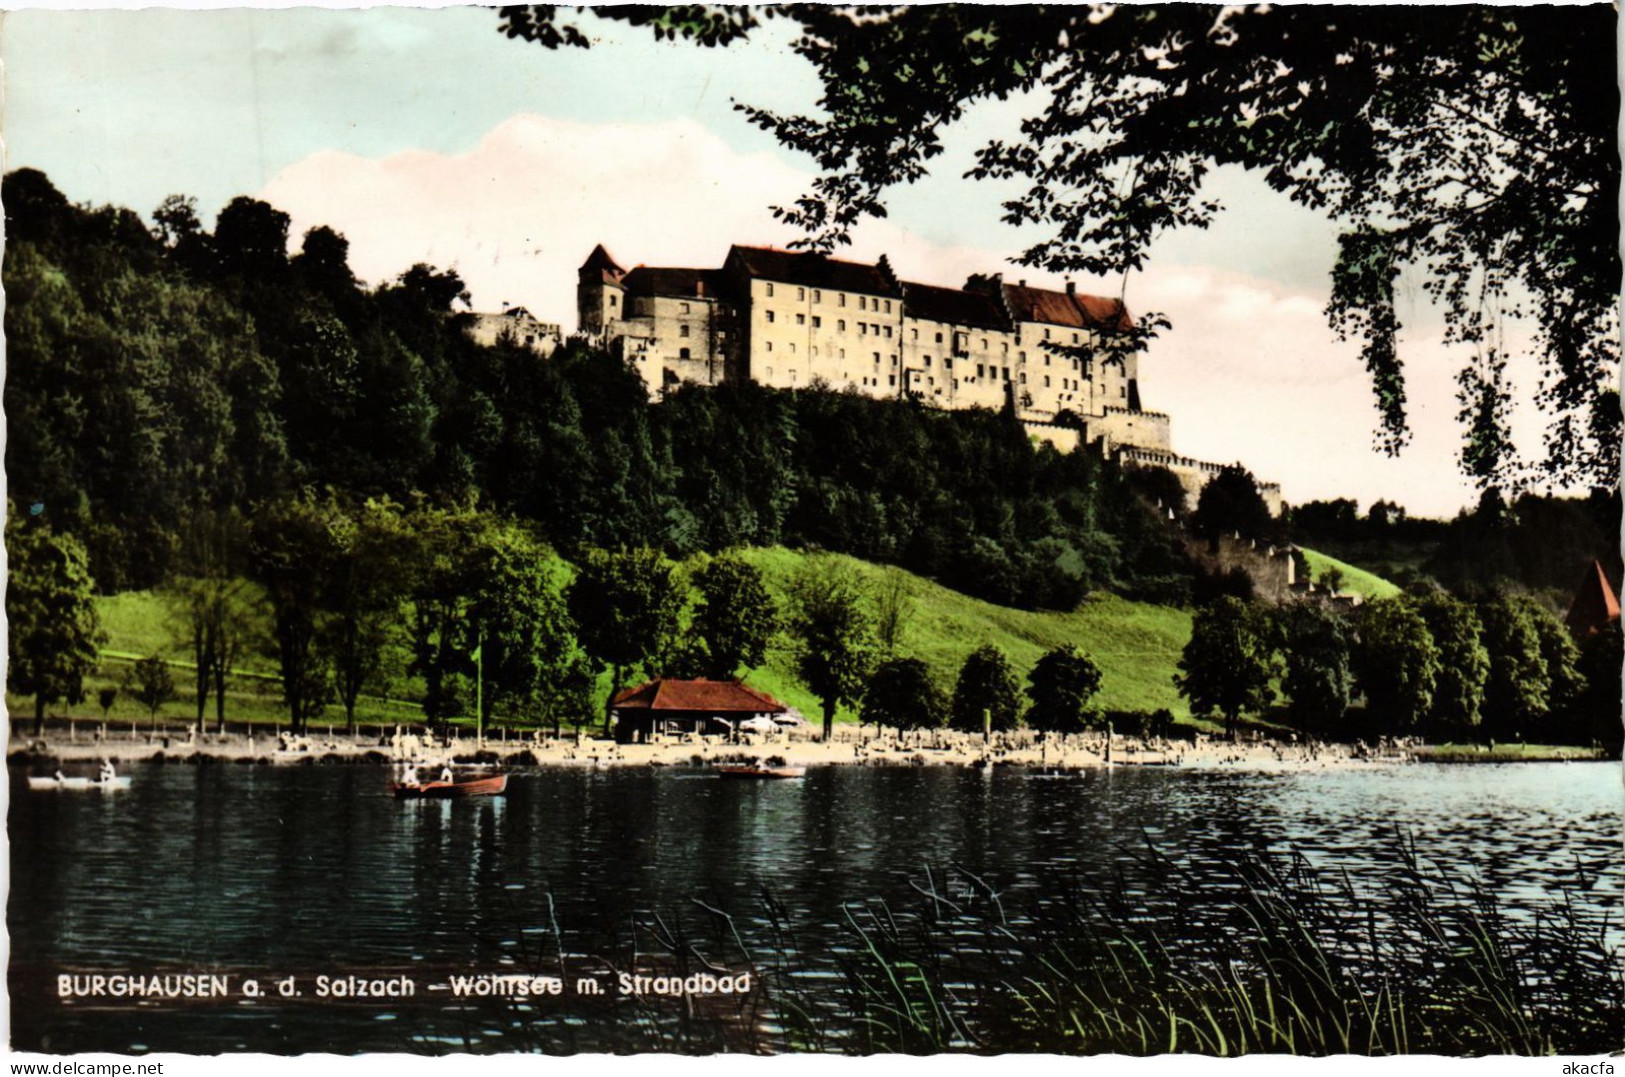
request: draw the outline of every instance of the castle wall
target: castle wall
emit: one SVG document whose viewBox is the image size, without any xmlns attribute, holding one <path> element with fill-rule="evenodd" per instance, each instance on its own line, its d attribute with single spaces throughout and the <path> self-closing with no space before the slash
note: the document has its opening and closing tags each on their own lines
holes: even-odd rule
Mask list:
<svg viewBox="0 0 1625 1077">
<path fill-rule="evenodd" d="M 1161 450 L 1125 446 L 1113 449 L 1115 457 L 1126 467 L 1163 467 L 1175 475 L 1185 489 L 1190 505 L 1194 507 L 1205 484 L 1225 466 Z M 1258 482 L 1258 490 L 1272 516 L 1279 516 L 1282 510 L 1283 502 L 1279 483 Z"/>
<path fill-rule="evenodd" d="M 1010 358 L 1012 334 L 996 330 L 977 328 L 904 315 L 902 355 L 906 390 L 919 394 L 923 401 L 949 408 L 984 407 L 997 410 L 1005 405 L 1007 383 L 1014 374 Z"/>
<path fill-rule="evenodd" d="M 1108 448 L 1124 446 L 1171 453 L 1171 419 L 1164 413 L 1131 410 L 1127 408 L 1107 405 L 1098 417 L 1089 419 L 1087 426 L 1090 440 L 1104 437 Z"/>
</svg>

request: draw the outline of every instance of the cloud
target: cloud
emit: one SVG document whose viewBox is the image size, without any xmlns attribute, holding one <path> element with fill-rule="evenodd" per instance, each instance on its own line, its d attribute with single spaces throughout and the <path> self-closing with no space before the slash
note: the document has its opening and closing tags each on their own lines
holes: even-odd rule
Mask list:
<svg viewBox="0 0 1625 1077">
<path fill-rule="evenodd" d="M 773 220 L 766 207 L 790 203 L 805 190 L 810 177 L 772 156 L 740 154 L 695 122 L 590 125 L 520 114 L 497 125 L 466 155 L 411 151 L 376 159 L 335 152 L 315 153 L 278 173 L 260 195 L 293 216 L 295 233 L 328 223 L 351 240 L 351 263 L 360 277 L 376 284 L 420 261 L 457 270 L 470 287 L 477 310 L 523 303 L 539 317 L 575 329 L 575 268 L 600 241 L 624 264 L 720 266 L 730 242 L 787 245 L 796 233 Z M 1171 414 L 1176 451 L 1220 462 L 1243 460 L 1259 477 L 1280 481 L 1290 502 L 1350 495 L 1366 505 L 1379 498 L 1398 500 L 1415 513 L 1450 514 L 1474 496 L 1457 472 L 1454 381 L 1462 356 L 1424 329 L 1404 342 L 1413 441 L 1399 460 L 1379 456 L 1372 448 L 1377 417 L 1357 344 L 1336 341 L 1325 320 L 1323 288 L 1291 287 L 1221 265 L 1162 261 L 1129 282 L 1130 309 L 1162 311 L 1175 323 L 1140 362 L 1145 406 Z M 869 261 L 884 253 L 904 278 L 955 286 L 972 272 L 1005 271 L 1008 278 L 1059 288 L 1060 281 L 1006 264 L 1007 252 L 933 242 L 887 219 L 862 224 L 842 256 Z M 1209 251 L 1224 250 L 1224 228 L 1256 232 L 1257 223 L 1236 214 L 1216 221 Z M 1117 295 L 1119 284 L 1080 280 L 1080 290 Z M 1530 371 L 1514 371 L 1523 396 L 1535 387 Z"/>
</svg>

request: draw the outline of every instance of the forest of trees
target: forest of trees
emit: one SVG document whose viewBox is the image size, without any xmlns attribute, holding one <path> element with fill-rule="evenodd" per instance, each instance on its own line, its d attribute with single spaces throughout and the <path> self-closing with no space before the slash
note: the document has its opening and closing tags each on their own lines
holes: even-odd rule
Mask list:
<svg viewBox="0 0 1625 1077">
<path fill-rule="evenodd" d="M 588 549 L 646 545 L 676 555 L 743 544 L 817 547 L 902 566 L 984 599 L 1025 607 L 1069 608 L 1093 588 L 1177 602 L 1187 592 L 1191 569 L 1174 542 L 1114 467 L 1092 455 L 1036 447 L 1010 414 L 945 413 L 816 388 L 785 393 L 748 385 L 682 388 L 651 407 L 639 378 L 622 364 L 576 343 L 542 363 L 524 348 L 473 344 L 458 315 L 465 288 L 455 275 L 419 265 L 378 289 L 360 287 L 349 269 L 343 236 L 314 227 L 288 257 L 288 216 L 262 202 L 238 197 L 206 232 L 187 199 L 167 199 L 150 229 L 129 209 L 75 207 L 36 170 L 6 176 L 9 471 L 11 494 L 84 542 L 96 584 L 104 593 L 151 586 L 188 571 L 187 519 L 230 509 L 251 515 L 261 503 L 303 489 L 481 507 L 525 521 L 572 559 Z"/>
<path fill-rule="evenodd" d="M 158 587 L 175 609 L 194 661 L 196 721 L 224 723 L 227 673 L 250 645 L 276 660 L 286 714 L 296 728 L 333 706 L 350 720 L 388 659 L 419 682 L 430 721 L 462 713 L 475 654 L 482 655 L 493 707 L 553 724 L 604 711 L 590 693 L 601 668 L 618 687 L 632 671 L 725 677 L 759 664 L 767 640 L 781 630 L 795 641 L 803 680 L 823 703 L 826 728 L 843 705 L 882 725 L 1077 731 L 1105 720 L 1089 706 L 1100 676 L 1087 655 L 1060 648 L 1031 671 L 1025 707 L 1007 661 L 987 648 L 972 655 L 953 690 L 924 684 L 919 661 L 895 652 L 897 610 L 826 572 L 797 581 L 786 610 L 773 609 L 758 578 L 727 557 L 680 581 L 672 557 L 778 544 L 896 565 L 1000 605 L 1071 610 L 1091 590 L 1201 608 L 1179 683 L 1195 710 L 1236 722 L 1286 692 L 1294 725 L 1335 734 L 1360 697 L 1388 731 L 1589 739 L 1597 737 L 1617 629 L 1577 652 L 1546 607 L 1524 594 L 1571 585 L 1572 562 L 1603 549 L 1620 513 L 1617 493 L 1582 501 L 1487 494 L 1477 510 L 1448 523 L 1413 520 L 1385 501 L 1360 518 L 1352 502 L 1313 503 L 1271 520 L 1246 469 L 1227 468 L 1190 511 L 1174 477 L 1154 470 L 1125 474 L 1101 455 L 1034 444 L 1012 413 L 936 410 L 817 387 L 786 393 L 749 384 L 678 388 L 654 403 L 627 366 L 576 340 L 545 361 L 519 346 L 477 346 L 465 332 L 466 291 L 456 275 L 419 265 L 376 289 L 356 282 L 342 235 L 313 227 L 290 257 L 287 215 L 258 200 L 235 198 L 207 231 L 187 198 L 168 198 L 148 226 L 131 210 L 75 206 L 36 170 L 5 176 L 8 466 L 12 566 L 31 586 L 11 588 L 13 690 L 35 697 L 37 721 L 51 701 L 78 700 L 103 638 L 89 595 Z M 1418 597 L 1371 603 L 1352 617 L 1310 608 L 1268 615 L 1243 600 L 1251 588 L 1205 587 L 1163 515 L 1170 507 L 1191 530 L 1340 544 L 1410 543 L 1406 578 Z M 131 690 L 155 709 L 174 689 L 144 682 Z M 574 582 L 537 569 L 562 557 Z"/>
</svg>

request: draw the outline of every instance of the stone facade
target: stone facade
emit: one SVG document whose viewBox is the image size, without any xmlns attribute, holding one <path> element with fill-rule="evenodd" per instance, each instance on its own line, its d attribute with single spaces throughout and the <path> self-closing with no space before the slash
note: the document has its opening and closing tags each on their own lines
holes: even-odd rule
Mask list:
<svg viewBox="0 0 1625 1077">
<path fill-rule="evenodd" d="M 482 346 L 492 346 L 505 339 L 517 346 L 525 348 L 543 356 L 551 355 L 563 338 L 559 324 L 542 322 L 536 319 L 523 307 L 511 307 L 500 313 L 475 313 L 468 316 L 467 331 L 469 337 Z"/>
<path fill-rule="evenodd" d="M 900 280 L 884 257 L 872 265 L 812 254 L 734 245 L 719 269 L 621 267 L 600 244 L 578 271 L 578 331 L 638 369 L 653 397 L 678 384 L 749 380 L 774 388 L 796 389 L 819 383 L 880 398 L 911 399 L 946 409 L 1013 407 L 1035 437 L 1066 448 L 1088 443 L 1133 465 L 1169 467 L 1194 495 L 1219 466 L 1174 455 L 1169 415 L 1142 409 L 1138 384 L 1138 352 L 1112 348 L 1112 332 L 1133 324 L 1120 300 L 1078 294 L 1069 282 L 1064 292 L 1006 283 L 1000 275 L 973 275 L 962 289 Z M 1274 512 L 1280 512 L 1279 487 L 1260 487 Z"/>
</svg>

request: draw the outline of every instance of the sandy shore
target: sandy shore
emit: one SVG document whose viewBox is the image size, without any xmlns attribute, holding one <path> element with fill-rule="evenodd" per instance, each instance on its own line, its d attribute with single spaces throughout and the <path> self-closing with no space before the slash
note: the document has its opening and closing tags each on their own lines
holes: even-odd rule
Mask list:
<svg viewBox="0 0 1625 1077">
<path fill-rule="evenodd" d="M 435 742 L 411 733 L 351 738 L 343 733 L 317 733 L 299 740 L 262 736 L 151 737 L 115 731 L 102 740 L 93 729 L 79 729 L 72 739 L 55 733 L 45 740 L 13 735 L 7 757 L 35 769 L 60 764 L 66 773 L 88 772 L 104 757 L 119 763 L 142 761 L 287 765 L 420 763 L 434 766 L 479 762 L 515 766 L 687 766 L 757 762 L 777 765 L 962 766 L 1009 766 L 1067 770 L 1111 766 L 1156 766 L 1284 771 L 1391 765 L 1408 761 L 1408 753 L 1394 746 L 1380 749 L 1318 742 L 1232 741 L 1199 737 L 1193 742 L 1115 736 L 1108 742 L 1102 734 L 1042 738 L 1029 732 L 996 735 L 986 744 L 981 737 L 945 731 L 899 735 L 839 726 L 828 744 L 804 732 L 722 738 L 668 737 L 651 744 L 621 744 L 591 737 L 487 737 L 482 747 L 470 736 Z"/>
</svg>

